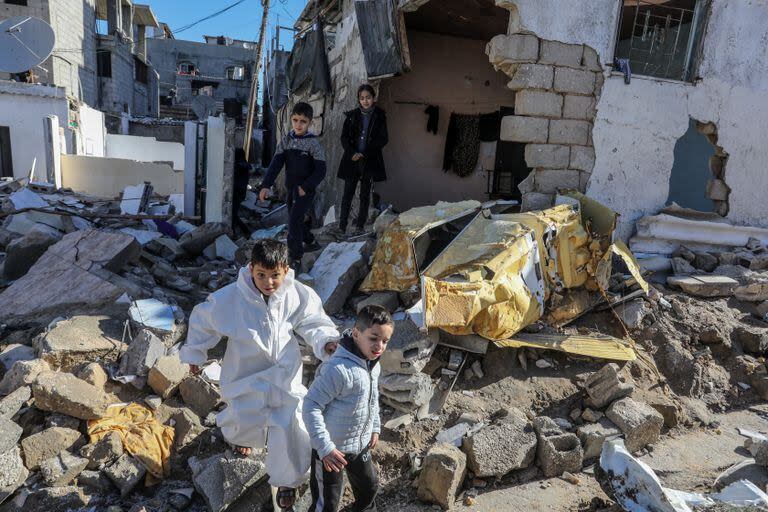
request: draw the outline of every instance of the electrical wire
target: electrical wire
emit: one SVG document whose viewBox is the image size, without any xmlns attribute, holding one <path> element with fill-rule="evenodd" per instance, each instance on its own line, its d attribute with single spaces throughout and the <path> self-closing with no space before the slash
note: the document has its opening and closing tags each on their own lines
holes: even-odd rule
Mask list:
<svg viewBox="0 0 768 512">
<path fill-rule="evenodd" d="M 222 9 L 178 29 L 172 30 L 173 33 L 176 34 L 187 30 L 203 22 L 214 18 L 230 10 L 238 5 L 243 3 L 246 0 L 238 0 L 232 4 Z"/>
</svg>

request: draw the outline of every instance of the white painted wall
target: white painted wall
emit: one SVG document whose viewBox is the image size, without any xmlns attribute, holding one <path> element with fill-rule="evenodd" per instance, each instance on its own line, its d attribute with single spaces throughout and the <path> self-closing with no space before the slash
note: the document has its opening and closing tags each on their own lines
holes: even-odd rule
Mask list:
<svg viewBox="0 0 768 512">
<path fill-rule="evenodd" d="M 45 177 L 47 174 L 44 129 L 44 119 L 50 115 L 58 116 L 60 128 L 64 128 L 67 143 L 67 147 L 71 147 L 71 133 L 68 128 L 68 103 L 63 88 L 8 82 L 1 82 L 0 87 L 0 126 L 10 127 L 11 148 L 14 174 L 16 178 L 28 176 L 33 162 L 36 158 L 35 177 Z"/>
<path fill-rule="evenodd" d="M 185 158 L 184 145 L 179 143 L 158 141 L 153 137 L 145 137 L 128 135 L 106 134 L 106 157 L 133 160 L 141 162 L 173 162 L 173 170 L 183 171 L 185 167 Z"/>
<path fill-rule="evenodd" d="M 209 117 L 207 131 L 206 190 L 205 203 L 205 222 L 224 222 L 223 206 L 224 192 L 224 157 L 226 142 L 225 121 L 223 117 Z"/>
<path fill-rule="evenodd" d="M 183 194 L 184 178 L 183 172 L 175 171 L 166 164 L 158 164 L 131 160 L 75 155 L 62 155 L 61 159 L 62 179 L 63 186 L 79 192 L 99 197 L 117 197 L 128 186 L 136 185 L 146 181 L 151 182 L 155 193 L 160 195 Z"/>
<path fill-rule="evenodd" d="M 77 142 L 77 147 L 73 153 L 80 155 L 105 157 L 106 133 L 104 113 L 83 104 L 79 107 L 79 122 Z"/>
<path fill-rule="evenodd" d="M 643 215 L 655 213 L 664 206 L 667 197 L 675 143 L 686 131 L 690 118 L 717 124 L 719 144 L 729 156 L 724 179 L 731 188 L 729 220 L 736 223 L 768 226 L 768 201 L 764 198 L 768 185 L 768 145 L 765 141 L 768 130 L 768 33 L 768 0 L 714 0 L 705 36 L 699 74 L 702 79 L 696 85 L 634 76 L 630 85 L 625 85 L 621 76 L 607 77 L 598 105 L 593 135 L 597 161 L 586 192 L 620 213 L 619 234 L 624 239 L 632 234 L 634 222 Z M 604 63 L 612 57 L 619 2 L 612 0 L 498 0 L 499 4 L 518 9 L 520 29 L 531 31 L 544 38 L 575 44 L 584 43 L 596 49 Z"/>
</svg>

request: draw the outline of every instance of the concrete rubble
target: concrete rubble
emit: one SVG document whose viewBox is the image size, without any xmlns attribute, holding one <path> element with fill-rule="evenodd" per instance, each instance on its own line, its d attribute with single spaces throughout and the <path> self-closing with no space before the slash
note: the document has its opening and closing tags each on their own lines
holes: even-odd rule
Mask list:
<svg viewBox="0 0 768 512">
<path fill-rule="evenodd" d="M 504 286 L 485 289 L 482 302 L 442 293 L 457 283 L 487 286 L 483 271 L 459 265 L 444 275 L 424 263 L 430 237 L 418 237 L 471 210 L 470 222 L 484 206 L 479 204 L 442 205 L 436 219 L 417 213 L 379 215 L 372 235 L 348 241 L 331 234 L 333 223 L 313 231 L 322 248 L 306 254 L 300 279 L 311 283 L 341 329 L 349 327 L 359 309 L 374 303 L 394 313 L 395 333 L 381 361 L 382 439 L 373 454 L 386 486 L 380 497 L 382 511 L 402 506 L 388 500 L 417 498 L 446 510 L 501 481 L 508 487 L 543 476 L 585 482 L 584 467 L 596 461 L 607 444 L 621 437 L 633 453 L 666 440 L 668 431 L 712 427 L 715 413 L 736 396 L 745 402 L 768 395 L 768 327 L 763 322 L 768 312 L 768 253 L 758 235 L 713 246 L 681 238 L 684 247 L 653 241 L 664 269 L 646 291 L 619 247 L 609 248 L 610 233 L 588 232 L 582 212 L 610 227 L 616 219 L 582 198 L 581 212 L 571 197 L 568 206 L 512 217 L 528 256 L 519 275 L 528 290 L 524 328 L 513 337 L 500 321 L 500 338 L 489 337 L 494 301 Z M 63 199 L 80 201 L 87 223 L 40 212 L 44 217 L 16 213 L 0 232 L 6 264 L 0 289 L 0 310 L 4 311 L 0 333 L 0 475 L 0 500 L 10 511 L 32 506 L 55 510 L 57 506 L 152 509 L 151 500 L 162 500 L 166 510 L 245 510 L 243 503 L 267 503 L 270 492 L 261 455 L 243 458 L 228 451 L 214 420 L 222 406 L 218 380 L 205 373 L 193 376 L 178 357 L 190 311 L 210 293 L 235 281 L 239 266 L 247 261 L 253 237 L 235 238 L 227 224 L 191 224 L 170 213 L 164 222 L 120 216 L 119 201 L 99 202 L 60 191 L 35 198 L 25 192 L 16 199 L 63 209 Z M 148 405 L 159 422 L 174 428 L 169 477 L 145 493 L 146 467 L 127 451 L 117 431 L 92 444 L 84 434 L 89 422 L 124 400 Z M 743 308 L 733 321 L 722 314 L 730 309 L 695 309 L 727 298 Z M 548 208 L 555 195 L 542 172 L 531 183 Z M 254 232 L 269 227 L 259 207 L 245 215 Z M 304 348 L 304 382 L 308 385 L 319 362 Z M 450 314 L 463 310 L 477 312 L 472 322 L 451 324 Z M 560 251 L 568 237 L 578 240 L 572 261 Z M 377 261 L 372 237 L 378 237 L 377 256 L 395 247 L 392 260 Z M 512 81 L 539 79 L 530 70 L 518 69 Z M 651 361 L 633 361 L 634 346 L 643 346 Z M 632 335 L 633 343 L 598 335 L 625 336 L 615 314 Z M 397 289 L 376 289 L 366 278 L 398 284 Z M 560 87 L 578 87 L 574 77 L 560 72 Z M 564 124 L 556 126 L 555 136 L 580 135 Z M 462 299 L 436 309 L 430 299 Z M 395 257 L 407 253 L 414 265 L 401 267 Z M 613 268 L 604 264 L 615 255 L 626 262 Z M 53 278 L 43 278 L 42 264 L 50 265 Z M 422 298 L 424 276 L 433 288 Z M 536 158 L 560 158 L 557 154 L 535 153 Z M 591 236 L 600 249 L 580 242 Z M 494 258 L 500 249 L 487 262 L 497 275 Z M 273 208 L 276 220 L 286 208 Z M 219 349 L 209 356 L 220 363 Z M 644 233 L 635 242 L 650 243 Z M 3 212 L 16 208 L 6 201 Z"/>
</svg>

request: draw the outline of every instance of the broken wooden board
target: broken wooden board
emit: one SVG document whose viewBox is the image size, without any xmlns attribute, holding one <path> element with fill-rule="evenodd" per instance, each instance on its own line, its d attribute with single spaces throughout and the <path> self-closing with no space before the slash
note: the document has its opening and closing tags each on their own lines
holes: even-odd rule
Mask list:
<svg viewBox="0 0 768 512">
<path fill-rule="evenodd" d="M 527 347 L 548 350 L 555 350 L 571 354 L 618 361 L 632 361 L 636 359 L 636 353 L 630 342 L 610 336 L 594 336 L 547 334 L 537 334 L 519 333 L 511 339 L 493 342 L 500 347 L 518 348 Z"/>
</svg>

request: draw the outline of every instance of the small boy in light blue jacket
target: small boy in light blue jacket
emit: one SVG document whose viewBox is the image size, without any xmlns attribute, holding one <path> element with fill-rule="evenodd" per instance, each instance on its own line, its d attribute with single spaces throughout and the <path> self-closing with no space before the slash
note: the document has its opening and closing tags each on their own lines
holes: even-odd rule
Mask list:
<svg viewBox="0 0 768 512">
<path fill-rule="evenodd" d="M 313 501 L 310 512 L 336 512 L 343 493 L 343 472 L 345 468 L 355 499 L 352 511 L 373 512 L 377 510 L 374 501 L 379 485 L 378 476 L 369 452 L 378 442 L 380 430 L 378 380 L 380 372 L 378 362 L 393 334 L 394 324 L 389 312 L 380 306 L 367 306 L 361 310 L 351 334 L 346 333 L 332 357 L 318 368 L 315 378 L 304 400 L 303 418 L 310 436 L 312 451 L 311 477 L 310 484 Z"/>
</svg>

